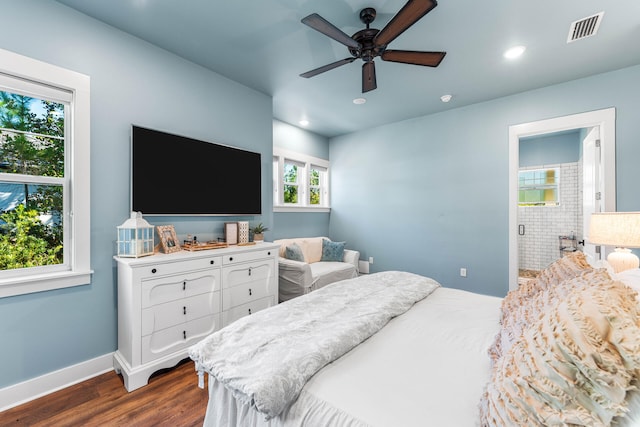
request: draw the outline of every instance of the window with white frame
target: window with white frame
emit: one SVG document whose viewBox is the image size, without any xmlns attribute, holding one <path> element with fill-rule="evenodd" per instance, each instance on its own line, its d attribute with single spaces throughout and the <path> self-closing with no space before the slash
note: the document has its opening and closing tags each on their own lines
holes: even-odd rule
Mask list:
<svg viewBox="0 0 640 427">
<path fill-rule="evenodd" d="M 518 190 L 519 194 L 519 206 L 559 206 L 559 182 L 560 172 L 559 168 L 537 168 L 535 169 L 521 169 L 519 172 L 519 186 Z"/>
<path fill-rule="evenodd" d="M 330 207 L 329 192 L 329 161 L 302 154 L 274 148 L 273 169 L 274 211 L 329 211 Z"/>
<path fill-rule="evenodd" d="M 89 171 L 89 77 L 0 49 L 0 297 L 23 294 L 90 283 Z"/>
</svg>

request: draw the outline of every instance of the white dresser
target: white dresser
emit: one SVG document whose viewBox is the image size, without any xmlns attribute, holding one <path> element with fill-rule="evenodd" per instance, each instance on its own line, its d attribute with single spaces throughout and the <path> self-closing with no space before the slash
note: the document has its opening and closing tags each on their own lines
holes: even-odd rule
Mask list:
<svg viewBox="0 0 640 427">
<path fill-rule="evenodd" d="M 277 276 L 278 244 L 264 243 L 254 245 L 193 252 L 184 251 L 171 254 L 159 254 L 139 259 L 115 257 L 118 268 L 118 349 L 114 355 L 114 367 L 117 373 L 122 373 L 126 390 L 131 391 L 147 384 L 151 374 L 160 369 L 174 366 L 181 360 L 189 356 L 186 349 L 211 333 L 242 317 L 276 304 L 278 291 Z"/>
</svg>

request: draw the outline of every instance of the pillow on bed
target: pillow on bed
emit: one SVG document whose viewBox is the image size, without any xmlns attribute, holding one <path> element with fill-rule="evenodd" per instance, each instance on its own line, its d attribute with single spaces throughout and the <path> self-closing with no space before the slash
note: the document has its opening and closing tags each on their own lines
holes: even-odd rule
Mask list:
<svg viewBox="0 0 640 427">
<path fill-rule="evenodd" d="M 636 268 L 637 269 L 629 269 L 621 272 L 614 275 L 615 279 L 622 282 L 636 291 L 640 293 L 640 269 Z"/>
<path fill-rule="evenodd" d="M 525 283 L 521 285 L 516 289 L 509 292 L 502 302 L 502 318 L 508 317 L 513 310 L 517 310 L 523 303 L 526 299 L 549 287 L 575 277 L 582 273 L 593 269 L 582 252 L 578 251 L 568 254 L 558 259 L 542 270 L 536 279 Z"/>
<path fill-rule="evenodd" d="M 639 307 L 634 291 L 620 282 L 612 280 L 605 269 L 598 269 L 568 280 L 543 292 L 547 295 L 545 306 L 508 351 L 494 365 L 491 379 L 482 398 L 480 406 L 482 426 L 531 425 L 579 425 L 590 426 L 609 425 L 612 419 L 625 413 L 626 406 L 625 397 L 628 390 L 632 389 L 640 368 L 640 328 Z"/>
<path fill-rule="evenodd" d="M 586 270 L 591 270 L 592 268 L 583 252 L 577 251 L 565 255 L 552 263 L 548 267 L 544 268 L 536 279 L 540 286 L 544 287 L 557 284 L 571 278 L 575 277 L 582 272 Z"/>
<path fill-rule="evenodd" d="M 297 261 L 305 262 L 305 260 L 302 249 L 301 248 L 298 244 L 294 243 L 285 247 L 285 258 L 292 260 Z"/>
<path fill-rule="evenodd" d="M 552 263 L 540 273 L 537 278 L 519 285 L 517 289 L 508 292 L 501 305 L 501 320 L 502 328 L 496 336 L 488 351 L 490 357 L 493 363 L 507 351 L 511 344 L 518 336 L 521 330 L 537 317 L 539 309 L 544 306 L 544 302 L 536 302 L 536 297 L 546 289 L 552 288 L 564 281 L 575 277 L 593 269 L 582 252 L 577 251 L 566 255 Z"/>
<path fill-rule="evenodd" d="M 322 246 L 322 254 L 321 261 L 327 261 L 342 262 L 344 257 L 344 249 L 347 242 L 333 242 L 327 239 L 323 239 Z"/>
</svg>

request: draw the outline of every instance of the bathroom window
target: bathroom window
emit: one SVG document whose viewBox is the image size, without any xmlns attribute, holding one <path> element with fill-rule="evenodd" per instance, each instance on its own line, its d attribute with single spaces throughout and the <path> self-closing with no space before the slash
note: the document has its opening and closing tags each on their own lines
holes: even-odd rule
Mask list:
<svg viewBox="0 0 640 427">
<path fill-rule="evenodd" d="M 540 169 L 519 170 L 519 206 L 559 206 L 559 169 L 555 168 Z"/>
</svg>

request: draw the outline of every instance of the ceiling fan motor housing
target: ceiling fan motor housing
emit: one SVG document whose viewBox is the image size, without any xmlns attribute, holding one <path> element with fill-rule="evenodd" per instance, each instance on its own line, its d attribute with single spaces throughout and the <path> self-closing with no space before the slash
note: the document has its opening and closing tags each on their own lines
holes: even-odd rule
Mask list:
<svg viewBox="0 0 640 427">
<path fill-rule="evenodd" d="M 367 28 L 357 32 L 351 37 L 360 44 L 361 48 L 355 48 L 349 47 L 349 50 L 352 55 L 357 58 L 361 58 L 367 62 L 371 61 L 375 57 L 381 55 L 386 46 L 376 46 L 374 42 L 375 36 L 379 33 L 379 29 Z"/>
<path fill-rule="evenodd" d="M 387 61 L 433 67 L 437 67 L 445 56 L 447 52 L 412 51 L 404 50 L 387 50 L 387 45 L 420 19 L 437 5 L 437 0 L 407 0 L 407 2 L 395 16 L 381 30 L 370 28 L 370 24 L 376 19 L 376 10 L 372 8 L 365 8 L 360 11 L 359 18 L 367 27 L 350 36 L 316 13 L 310 15 L 302 19 L 301 22 L 346 46 L 350 52 L 351 56 L 301 74 L 301 77 L 309 78 L 341 66 L 351 63 L 357 59 L 362 59 L 364 63 L 362 69 L 363 93 L 377 88 L 374 59 L 379 56 L 383 61 Z"/>
</svg>

